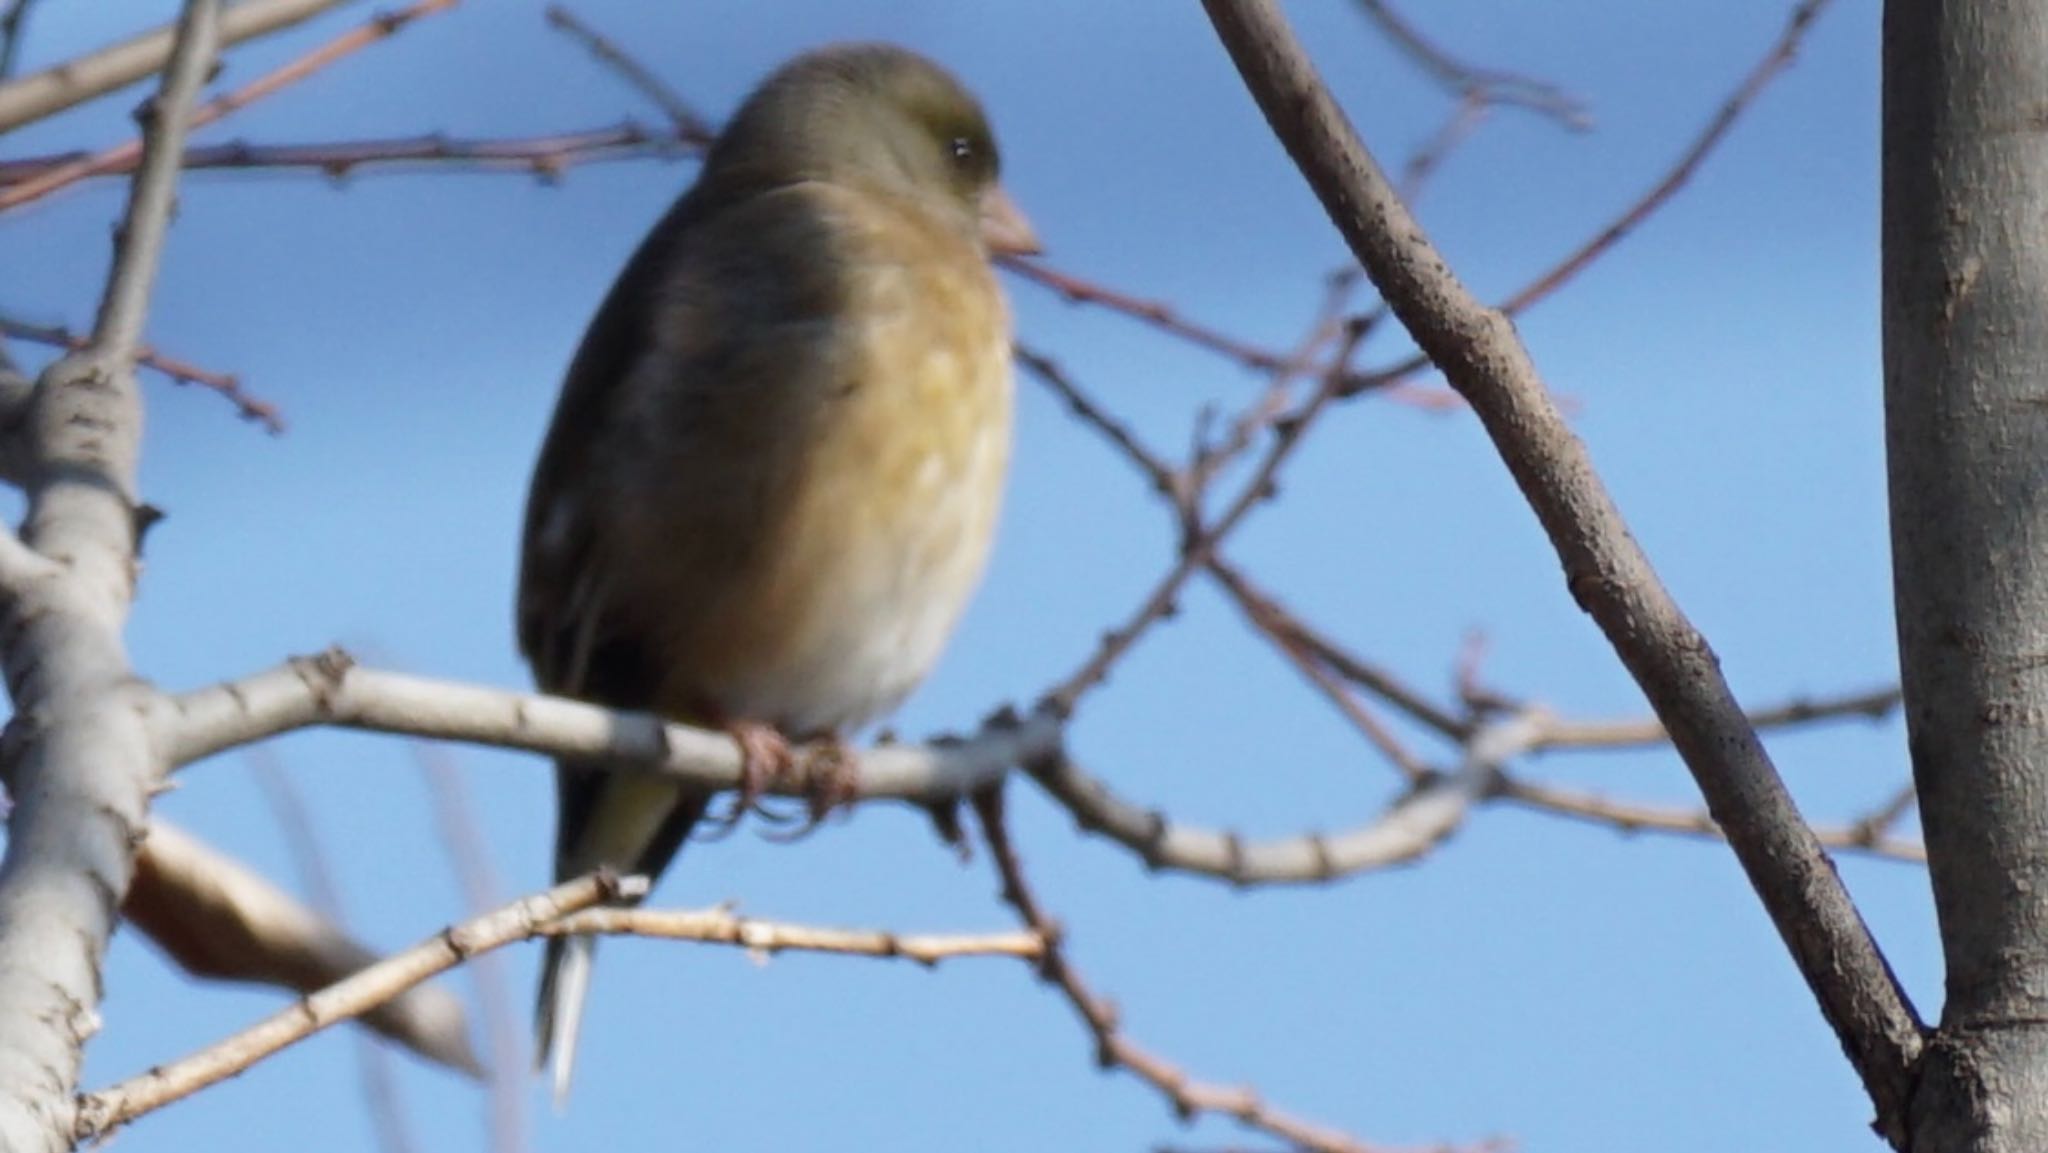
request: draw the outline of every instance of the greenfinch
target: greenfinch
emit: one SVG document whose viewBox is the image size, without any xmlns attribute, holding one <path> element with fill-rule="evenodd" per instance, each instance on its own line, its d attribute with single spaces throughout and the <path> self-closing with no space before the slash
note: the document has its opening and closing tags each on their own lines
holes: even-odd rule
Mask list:
<svg viewBox="0 0 2048 1153">
<path fill-rule="evenodd" d="M 529 490 L 517 607 L 518 641 L 544 691 L 732 731 L 751 776 L 798 740 L 835 739 L 895 707 L 926 676 L 979 580 L 998 516 L 1011 432 L 1010 320 L 990 256 L 1038 250 L 1030 225 L 1000 186 L 997 145 L 979 102 L 950 74 L 915 53 L 883 45 L 836 45 L 792 59 L 755 88 L 708 151 L 698 179 L 643 240 L 596 313 L 568 371 Z M 658 877 L 708 808 L 703 792 L 567 761 L 558 765 L 557 879 L 600 869 Z M 538 1063 L 550 1062 L 557 1103 L 566 1098 L 595 941 L 581 936 L 548 941 L 536 1015 Z"/>
</svg>

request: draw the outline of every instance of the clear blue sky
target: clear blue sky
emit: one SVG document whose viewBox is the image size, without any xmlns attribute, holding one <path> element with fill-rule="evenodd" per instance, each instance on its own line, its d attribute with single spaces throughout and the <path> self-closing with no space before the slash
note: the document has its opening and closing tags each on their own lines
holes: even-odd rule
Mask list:
<svg viewBox="0 0 2048 1153">
<path fill-rule="evenodd" d="M 1119 1001 L 1132 1034 L 1208 1079 L 1255 1082 L 1275 1104 L 1389 1144 L 1509 1136 L 1531 1151 L 1874 1150 L 1865 1098 L 1726 849 L 1487 809 L 1424 864 L 1321 888 L 1254 892 L 1146 872 L 1023 787 L 1013 793 L 1022 843 L 1086 973 Z M 149 335 L 168 350 L 240 374 L 293 422 L 275 441 L 233 420 L 215 398 L 151 382 L 146 496 L 165 508 L 131 635 L 139 668 L 168 687 L 192 687 L 339 641 L 379 648 L 418 671 L 524 687 L 508 619 L 520 501 L 562 367 L 608 280 L 692 167 L 639 161 L 577 170 L 556 188 L 507 175 L 363 175 L 338 188 L 302 176 L 203 174 L 187 183 Z M 1681 199 L 1520 328 L 1664 578 L 1716 645 L 1737 692 L 1756 703 L 1889 681 L 1895 668 L 1883 499 L 1876 276 L 1876 11 L 1842 4 Z M 577 6 L 715 116 L 782 57 L 833 38 L 892 38 L 947 62 L 985 96 L 1004 144 L 1010 184 L 1060 265 L 1273 345 L 1297 333 L 1342 249 L 1191 4 L 702 1 L 684 6 L 589 0 Z M 575 1101 L 560 1120 L 531 1092 L 534 1148 L 1129 1150 L 1236 1140 L 1222 1122 L 1183 1134 L 1148 1088 L 1098 1073 L 1066 1007 L 1010 963 L 910 966 L 615 941 L 602 952 Z M 1641 698 L 1563 587 L 1555 559 L 1473 420 L 1362 402 L 1333 417 L 1231 552 L 1312 619 L 1430 691 L 1445 691 L 1461 636 L 1485 629 L 1493 682 L 1583 718 L 1640 715 Z M 1788 6 L 1441 3 L 1408 6 L 1430 33 L 1468 58 L 1549 78 L 1589 100 L 1598 128 L 1582 136 L 1506 111 L 1451 160 L 1422 205 L 1423 220 L 1472 286 L 1502 296 L 1597 228 L 1653 181 L 1779 31 Z M 1074 751 L 1126 793 L 1184 818 L 1268 836 L 1365 820 L 1396 791 L 1395 778 L 1207 588 L 1081 714 Z M 991 577 L 940 669 L 897 719 L 907 735 L 967 727 L 1000 701 L 1027 701 L 1081 658 L 1168 562 L 1169 526 L 1119 459 L 1025 383 L 1016 473 Z M 441 131 L 464 137 L 564 130 L 657 115 L 542 22 L 539 3 L 467 4 L 200 135 L 281 142 Z M 657 895 L 663 905 L 735 900 L 757 915 L 923 931 L 1006 927 L 986 866 L 958 867 L 914 812 L 875 806 L 793 848 L 741 836 L 690 851 Z M 417 772 L 400 743 L 318 733 L 277 746 L 312 805 L 358 932 L 386 947 L 414 941 L 462 912 Z M 136 1127 L 124 1148 L 370 1149 L 349 1037 L 334 1033 Z M 1181 447 L 1200 405 L 1241 403 L 1257 382 L 1234 366 L 1018 282 L 1019 327 L 1163 446 Z M 278 1006 L 279 995 L 189 984 L 136 935 L 116 942 L 90 1085 L 184 1054 Z M 35 320 L 88 322 L 120 189 L 104 183 L 0 222 L 0 309 Z M 1447 102 L 1345 3 L 1294 4 L 1293 16 L 1370 143 L 1396 159 L 1431 132 Z M 1808 812 L 1841 820 L 1877 803 L 1907 774 L 1901 727 L 1888 722 L 1771 740 Z M 497 868 L 517 891 L 545 882 L 553 789 L 538 757 L 461 753 Z M 162 810 L 287 881 L 291 857 L 243 758 L 193 767 Z M 1848 859 L 1842 871 L 1923 1012 L 1939 1012 L 1940 958 L 1920 869 Z M 483 1149 L 483 1094 L 460 1079 L 399 1057 L 403 1096 L 425 1148 Z M 1548 757 L 1529 773 L 1632 798 L 1687 803 L 1695 791 L 1669 753 Z M 38 6 L 25 66 L 57 60 L 173 11 L 168 1 Z M 8 137 L 9 155 L 120 139 L 128 95 Z M 224 82 L 241 82 L 364 18 L 362 5 L 230 56 Z M 538 948 L 507 954 L 522 1017 Z"/>
</svg>

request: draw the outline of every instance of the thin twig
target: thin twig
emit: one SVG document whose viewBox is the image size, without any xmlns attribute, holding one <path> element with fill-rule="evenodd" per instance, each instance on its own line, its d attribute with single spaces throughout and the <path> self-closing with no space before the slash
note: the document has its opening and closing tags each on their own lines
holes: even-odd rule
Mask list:
<svg viewBox="0 0 2048 1153">
<path fill-rule="evenodd" d="M 1480 67 L 1456 59 L 1424 37 L 1383 0 L 1357 0 L 1358 6 L 1399 47 L 1440 84 L 1467 102 L 1520 107 L 1556 121 L 1573 132 L 1591 129 L 1591 121 L 1584 102 L 1551 83 L 1509 71 Z"/>
<path fill-rule="evenodd" d="M 689 143 L 707 146 L 715 139 L 716 131 L 709 121 L 697 113 L 674 89 L 616 44 L 562 6 L 555 3 L 546 9 L 546 18 L 550 25 L 578 41 L 600 61 L 661 110 L 682 139 Z"/>
<path fill-rule="evenodd" d="M 1532 809 L 1609 827 L 1624 833 L 1651 832 L 1725 841 L 1725 833 L 1706 810 L 1617 800 L 1582 791 L 1508 778 L 1502 780 L 1497 796 Z M 1926 847 L 1919 842 L 1889 835 L 1889 824 L 1858 822 L 1847 825 L 1815 827 L 1814 834 L 1821 844 L 1836 851 L 1856 853 L 1891 860 L 1925 864 Z"/>
<path fill-rule="evenodd" d="M 347 923 L 340 892 L 309 810 L 271 745 L 255 745 L 245 751 L 257 781 L 279 825 L 302 884 L 315 910 L 340 928 Z M 409 1153 L 418 1148 L 405 1113 L 389 1051 L 359 1031 L 352 1037 L 365 1101 L 381 1148 L 386 1153 Z"/>
<path fill-rule="evenodd" d="M 1902 697 L 1896 686 L 1829 697 L 1800 697 L 1779 705 L 1748 711 L 1749 724 L 1756 729 L 1784 728 L 1835 720 L 1862 718 L 1875 721 L 1887 718 L 1898 709 Z M 1538 745 L 1542 749 L 1625 749 L 1669 744 L 1670 737 L 1663 724 L 1653 717 L 1628 720 L 1594 721 L 1552 720 Z"/>
<path fill-rule="evenodd" d="M 1668 170 L 1618 217 L 1498 306 L 1507 316 L 1517 316 L 1547 298 L 1611 250 L 1686 185 L 1766 87 L 1793 62 L 1809 28 L 1826 7 L 1830 0 L 1802 0 L 1792 13 L 1782 34 L 1741 80 L 1698 135 Z M 1387 379 L 1402 379 L 1430 366 L 1427 356 L 1419 353 L 1392 366 L 1361 375 L 1346 391 L 1347 396 L 1384 384 Z"/>
<path fill-rule="evenodd" d="M 294 144 L 259 143 L 240 140 L 188 148 L 182 163 L 187 170 L 299 170 L 315 172 L 339 182 L 368 166 L 409 166 L 521 172 L 551 181 L 578 164 L 644 158 L 668 160 L 702 154 L 702 147 L 671 134 L 630 122 L 564 133 L 469 139 L 433 134 Z M 0 188 L 16 185 L 90 158 L 90 153 L 70 152 L 0 161 Z M 110 163 L 92 177 L 118 176 L 132 169 L 132 162 Z"/>
<path fill-rule="evenodd" d="M 1003 267 L 1026 280 L 1053 291 L 1070 303 L 1093 305 L 1137 319 L 1154 328 L 1236 361 L 1251 370 L 1270 372 L 1284 368 L 1286 357 L 1240 340 L 1211 327 L 1192 321 L 1164 302 L 1137 297 L 1024 257 L 1006 256 L 998 260 Z"/>
<path fill-rule="evenodd" d="M 1219 556 L 1209 566 L 1218 582 L 1248 615 L 1260 622 L 1262 628 L 1289 646 L 1298 646 L 1348 681 L 1388 701 L 1410 717 L 1448 739 L 1460 742 L 1468 736 L 1473 725 L 1433 702 L 1389 672 L 1365 660 L 1306 623 L 1234 565 Z"/>
<path fill-rule="evenodd" d="M 206 369 L 185 360 L 164 354 L 146 343 L 135 348 L 137 364 L 154 370 L 177 385 L 196 385 L 220 396 L 231 404 L 241 419 L 261 425 L 271 435 L 281 435 L 287 427 L 277 407 L 248 393 L 235 375 Z M 37 344 L 77 351 L 87 348 L 90 339 L 61 326 L 39 325 L 0 316 L 0 333 Z"/>
<path fill-rule="evenodd" d="M 528 1145 L 521 1073 L 528 1067 L 522 1034 L 516 1020 L 502 956 L 494 954 L 478 958 L 469 968 L 489 1059 L 488 1146 L 492 1153 L 523 1153 Z M 440 844 L 462 890 L 466 911 L 476 916 L 502 903 L 502 888 L 474 812 L 461 764 L 450 750 L 424 741 L 407 742 L 427 782 Z"/>
<path fill-rule="evenodd" d="M 593 934 L 620 935 L 736 946 L 763 957 L 790 950 L 876 958 L 900 958 L 931 967 L 947 960 L 974 957 L 1005 957 L 1040 962 L 1046 952 L 1047 942 L 1036 931 L 978 934 L 900 934 L 886 931 L 837 929 L 770 921 L 740 915 L 729 909 L 681 910 L 606 907 L 589 909 L 537 928 L 536 935 L 569 936 Z"/>
<path fill-rule="evenodd" d="M 1175 564 L 1162 576 L 1124 624 L 1108 632 L 1090 658 L 1041 697 L 1041 707 L 1061 716 L 1068 715 L 1084 694 L 1101 683 L 1113 667 L 1153 624 L 1173 614 L 1181 588 L 1192 574 L 1204 567 L 1223 541 L 1257 505 L 1275 496 L 1277 474 L 1335 395 L 1337 374 L 1328 374 L 1320 381 L 1312 394 L 1293 413 L 1275 423 L 1271 447 L 1229 507 L 1210 525 L 1188 533 Z M 1362 333 L 1354 332 L 1336 360 L 1341 364 Z"/>
<path fill-rule="evenodd" d="M 1346 1133 L 1292 1115 L 1265 1103 L 1256 1090 L 1246 1086 L 1225 1086 L 1196 1080 L 1167 1060 L 1135 1043 L 1121 1028 L 1117 1007 L 1093 991 L 1069 959 L 1060 926 L 1046 911 L 1031 888 L 1007 828 L 1001 790 L 992 789 L 976 795 L 974 805 L 989 853 L 1000 878 L 1002 899 L 1016 910 L 1021 922 L 1048 945 L 1039 966 L 1040 976 L 1062 994 L 1094 1041 L 1097 1065 L 1106 1070 L 1126 1069 L 1164 1096 L 1179 1119 L 1192 1120 L 1204 1114 L 1227 1116 L 1248 1127 L 1313 1153 L 1386 1153 Z"/>
</svg>

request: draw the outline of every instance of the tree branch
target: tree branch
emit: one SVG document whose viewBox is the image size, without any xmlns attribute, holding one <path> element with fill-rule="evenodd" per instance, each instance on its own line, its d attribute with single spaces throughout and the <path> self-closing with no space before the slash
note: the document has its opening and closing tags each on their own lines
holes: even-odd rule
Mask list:
<svg viewBox="0 0 2048 1153">
<path fill-rule="evenodd" d="M 1204 0 L 1206 10 L 1262 112 L 1393 311 L 1481 420 L 1558 552 L 1573 596 L 1600 626 L 1662 720 L 1887 1125 L 1903 1116 L 1923 1028 L 1820 846 L 1805 824 L 1719 671 L 1712 649 L 1665 591 L 1594 471 L 1584 447 L 1564 424 L 1507 318 L 1472 298 L 1399 200 L 1317 74 L 1272 0 Z"/>
<path fill-rule="evenodd" d="M 620 897 L 645 893 L 646 878 L 616 878 L 602 874 L 576 879 L 445 930 L 409 949 L 394 955 L 209 1048 L 82 1098 L 79 1104 L 75 1137 L 81 1141 L 101 1138 L 120 1125 L 248 1069 L 257 1062 L 321 1030 L 369 1011 L 434 975 L 506 945 L 534 937 L 589 934 L 633 935 L 735 946 L 762 953 L 794 950 L 909 960 L 928 965 L 959 957 L 992 956 L 1037 961 L 1045 955 L 1045 939 L 1036 931 L 976 935 L 902 935 L 885 932 L 829 929 L 743 918 L 728 910 L 678 911 L 593 907 Z"/>
<path fill-rule="evenodd" d="M 525 750 L 560 758 L 611 762 L 619 771 L 649 773 L 710 789 L 731 789 L 740 783 L 740 755 L 730 735 L 661 721 L 648 714 L 616 711 L 571 700 L 410 676 L 357 666 L 343 653 L 331 651 L 243 679 L 166 698 L 152 712 L 153 731 L 170 765 L 176 767 L 252 741 L 310 726 L 326 725 Z M 930 802 L 955 799 L 1000 777 L 1008 767 L 1057 748 L 1061 730 L 1057 719 L 1043 713 L 1021 718 L 1001 713 L 970 739 L 924 746 L 882 746 L 860 754 L 858 797 Z M 770 793 L 805 795 L 815 758 L 800 757 L 797 773 L 771 784 Z"/>
<path fill-rule="evenodd" d="M 164 84 L 145 116 L 143 162 L 131 191 L 91 347 L 60 360 L 42 374 L 30 405 L 27 546 L 66 568 L 60 578 L 5 590 L 5 676 L 16 710 L 1 752 L 15 804 L 0 872 L 0 1147 L 15 1153 L 54 1153 L 71 1145 L 70 1113 L 85 1040 L 96 1030 L 103 954 L 131 879 L 134 855 L 160 768 L 144 715 L 146 695 L 129 667 L 121 633 L 132 598 L 138 524 L 135 491 L 142 414 L 133 361 L 169 215 L 189 111 L 215 57 L 219 0 L 187 0 Z"/>
<path fill-rule="evenodd" d="M 377 16 L 358 28 L 236 90 L 215 97 L 193 112 L 188 128 L 210 124 L 311 75 L 330 64 L 372 44 L 385 39 L 418 19 L 452 7 L 457 0 L 417 0 L 406 8 Z M 144 142 L 133 140 L 47 171 L 0 190 L 0 213 L 14 209 L 90 177 L 109 172 L 133 162 Z"/>
<path fill-rule="evenodd" d="M 172 53 L 175 28 L 168 26 L 0 85 L 0 134 L 129 85 L 162 69 Z M 229 7 L 220 20 L 220 44 L 229 46 L 293 26 L 350 0 L 245 0 Z"/>
<path fill-rule="evenodd" d="M 375 962 L 379 955 L 254 871 L 159 817 L 151 820 L 137 858 L 135 875 L 123 906 L 123 916 L 188 973 L 211 980 L 252 982 L 304 994 L 316 992 Z M 479 1076 L 483 1071 L 468 1043 L 462 1002 L 447 990 L 422 985 L 364 1015 L 363 1024 L 430 1060 Z"/>
<path fill-rule="evenodd" d="M 1467 741 L 1464 762 L 1456 772 L 1434 778 L 1400 798 L 1375 820 L 1341 833 L 1303 835 L 1249 843 L 1235 833 L 1175 825 L 1160 811 L 1143 809 L 1115 796 L 1105 783 L 1081 770 L 1063 751 L 1023 763 L 1027 775 L 1073 815 L 1083 830 L 1102 834 L 1136 852 L 1149 867 L 1226 879 L 1236 884 L 1318 883 L 1415 860 L 1443 842 L 1462 825 L 1475 803 L 1486 798 L 1505 763 L 1527 750 L 1539 731 L 1540 718 L 1523 714 L 1479 727 Z"/>
</svg>

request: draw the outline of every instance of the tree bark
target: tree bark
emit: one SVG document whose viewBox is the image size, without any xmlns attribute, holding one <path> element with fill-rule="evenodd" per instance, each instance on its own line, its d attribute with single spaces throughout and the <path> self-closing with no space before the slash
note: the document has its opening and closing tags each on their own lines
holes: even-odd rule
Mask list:
<svg viewBox="0 0 2048 1153">
<path fill-rule="evenodd" d="M 2048 704 L 2048 352 L 2048 12 L 2023 0 L 1892 0 L 1885 8 L 1883 67 L 1883 314 L 1886 421 L 1896 602 L 1908 731 L 1947 973 L 1946 1008 L 1923 1062 L 1910 1116 L 1915 1151 L 2048 1149 Z"/>
</svg>

